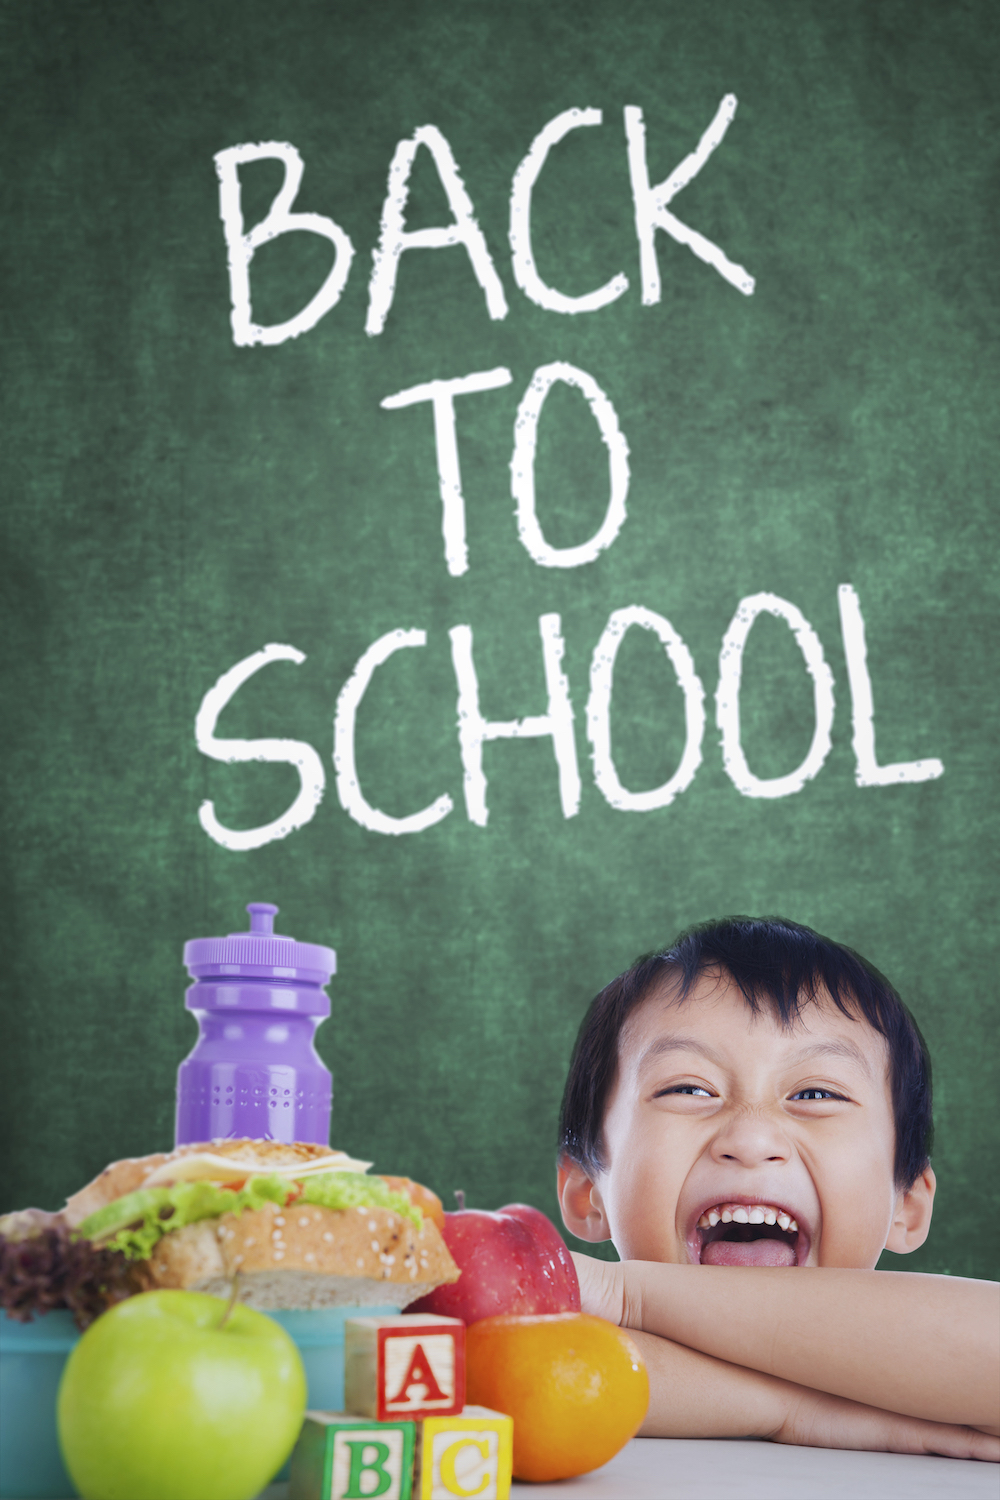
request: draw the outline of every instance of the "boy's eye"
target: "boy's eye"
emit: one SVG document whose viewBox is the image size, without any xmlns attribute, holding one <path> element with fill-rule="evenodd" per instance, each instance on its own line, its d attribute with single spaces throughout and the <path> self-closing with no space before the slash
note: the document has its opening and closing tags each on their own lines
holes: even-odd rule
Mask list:
<svg viewBox="0 0 1000 1500">
<path fill-rule="evenodd" d="M 690 1084 L 682 1084 L 668 1087 L 659 1091 L 654 1097 L 662 1097 L 666 1095 L 677 1094 L 704 1097 L 713 1097 L 709 1090 L 700 1085 Z"/>
<path fill-rule="evenodd" d="M 791 1099 L 796 1101 L 805 1100 L 841 1099 L 844 1097 L 830 1090 L 815 1087 L 803 1089 L 792 1095 Z"/>
</svg>

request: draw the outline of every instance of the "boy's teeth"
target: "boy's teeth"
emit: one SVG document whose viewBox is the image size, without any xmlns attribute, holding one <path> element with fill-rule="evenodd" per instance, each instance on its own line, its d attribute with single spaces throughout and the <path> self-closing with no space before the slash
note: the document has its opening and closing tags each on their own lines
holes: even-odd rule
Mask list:
<svg viewBox="0 0 1000 1500">
<path fill-rule="evenodd" d="M 728 1204 L 716 1206 L 702 1214 L 696 1226 L 700 1229 L 714 1228 L 718 1223 L 756 1224 L 778 1225 L 783 1231 L 797 1233 L 799 1228 L 796 1220 L 786 1212 L 769 1205 L 754 1205 Z"/>
</svg>

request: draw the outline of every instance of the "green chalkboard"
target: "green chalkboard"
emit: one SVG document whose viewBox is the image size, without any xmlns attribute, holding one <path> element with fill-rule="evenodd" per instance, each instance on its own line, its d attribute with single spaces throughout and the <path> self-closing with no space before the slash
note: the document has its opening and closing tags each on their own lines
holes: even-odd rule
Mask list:
<svg viewBox="0 0 1000 1500">
<path fill-rule="evenodd" d="M 995 173 L 1000 32 L 991 6 L 935 0 L 770 0 L 719 8 L 682 0 L 490 4 L 480 0 L 301 0 L 297 5 L 3 1 L 0 24 L 6 153 L 2 184 L 3 734 L 2 866 L 4 1207 L 56 1205 L 109 1159 L 171 1145 L 176 1067 L 195 1041 L 180 953 L 185 939 L 236 930 L 251 899 L 280 905 L 279 929 L 339 950 L 320 1050 L 335 1074 L 334 1143 L 482 1207 L 525 1198 L 554 1213 L 555 1117 L 572 1040 L 589 997 L 636 955 L 713 914 L 781 912 L 855 946 L 894 979 L 928 1036 L 937 1074 L 939 1217 L 913 1267 L 995 1275 L 997 704 L 991 661 L 996 625 L 998 282 Z M 222 740 L 306 745 L 232 763 Z M 294 826 L 253 846 L 218 831 L 265 830 L 295 806 Z M 295 336 L 280 336 L 324 288 L 331 306 Z M 259 666 L 228 696 L 225 675 L 254 658 Z M 274 232 L 249 253 L 244 237 L 269 217 Z M 490 727 L 517 720 L 534 736 L 497 736 Z M 276 196 L 300 160 L 294 203 Z"/>
</svg>

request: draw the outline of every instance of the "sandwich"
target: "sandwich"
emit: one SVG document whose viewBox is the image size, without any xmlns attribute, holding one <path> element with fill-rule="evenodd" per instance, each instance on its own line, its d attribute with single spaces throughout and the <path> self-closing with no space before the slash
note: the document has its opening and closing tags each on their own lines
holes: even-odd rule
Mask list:
<svg viewBox="0 0 1000 1500">
<path fill-rule="evenodd" d="M 338 1306 L 407 1305 L 460 1275 L 442 1239 L 443 1211 L 435 1194 L 408 1179 L 367 1175 L 370 1164 L 320 1145 L 243 1139 L 214 1141 L 114 1163 L 69 1199 L 51 1227 L 71 1242 L 128 1267 L 132 1289 L 179 1288 L 230 1296 L 259 1309 L 314 1309 Z M 31 1227 L 22 1215 L 12 1215 L 0 1231 L 29 1240 Z"/>
</svg>

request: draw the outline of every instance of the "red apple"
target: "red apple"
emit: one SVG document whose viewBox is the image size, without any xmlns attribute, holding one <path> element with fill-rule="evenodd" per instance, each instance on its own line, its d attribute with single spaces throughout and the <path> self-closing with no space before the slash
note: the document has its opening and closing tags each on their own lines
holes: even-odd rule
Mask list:
<svg viewBox="0 0 1000 1500">
<path fill-rule="evenodd" d="M 440 1287 L 406 1311 L 457 1317 L 469 1324 L 501 1314 L 548 1314 L 580 1311 L 580 1293 L 575 1267 L 565 1244 L 551 1221 L 536 1208 L 516 1203 L 494 1212 L 467 1210 L 444 1214 L 443 1238 L 462 1275 L 457 1283 Z"/>
</svg>

